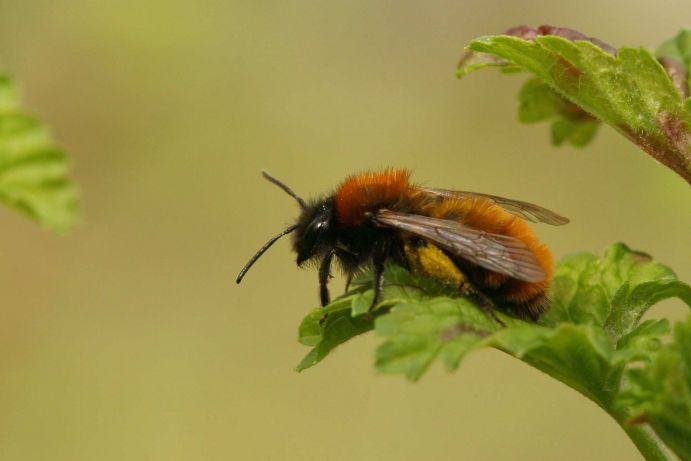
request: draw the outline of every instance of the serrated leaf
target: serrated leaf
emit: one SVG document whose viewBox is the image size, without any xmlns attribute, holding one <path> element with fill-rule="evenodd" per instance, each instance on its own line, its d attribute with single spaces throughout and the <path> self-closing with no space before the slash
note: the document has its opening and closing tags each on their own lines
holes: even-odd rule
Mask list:
<svg viewBox="0 0 691 461">
<path fill-rule="evenodd" d="M 563 382 L 595 402 L 617 420 L 647 459 L 666 459 L 664 452 L 649 428 L 626 425 L 633 415 L 639 423 L 643 417 L 682 459 L 689 454 L 691 411 L 691 320 L 683 327 L 677 326 L 675 343 L 664 345 L 670 322 L 663 320 L 639 321 L 645 310 L 658 300 L 677 295 L 688 303 L 691 299 L 688 285 L 678 282 L 669 268 L 654 261 L 646 254 L 634 251 L 622 244 L 614 244 L 600 257 L 585 253 L 566 258 L 559 263 L 555 273 L 552 312 L 539 324 L 523 321 L 498 313 L 506 327 L 501 327 L 470 299 L 453 294 L 454 290 L 435 281 L 417 276 L 398 266 L 387 267 L 383 300 L 372 313 L 368 312 L 372 297 L 371 274 L 365 274 L 353 283 L 353 289 L 324 309 L 316 309 L 306 317 L 300 328 L 300 341 L 314 347 L 297 367 L 300 371 L 315 365 L 339 345 L 373 328 L 384 341 L 376 350 L 376 366 L 380 372 L 401 374 L 416 382 L 437 359 L 450 370 L 456 369 L 468 352 L 483 347 L 495 347 Z"/>
<path fill-rule="evenodd" d="M 306 355 L 297 367 L 297 371 L 301 371 L 315 365 L 328 355 L 335 348 L 352 338 L 371 330 L 373 327 L 373 317 L 369 316 L 361 316 L 355 317 L 351 316 L 349 308 L 331 310 L 322 325 L 320 325 L 320 333 L 317 341 L 313 335 L 307 338 L 303 338 L 302 342 L 314 346 L 312 350 Z M 326 312 L 320 312 L 322 318 Z"/>
<path fill-rule="evenodd" d="M 456 369 L 464 355 L 491 333 L 498 329 L 498 324 L 465 298 L 447 298 L 441 297 L 430 300 L 396 305 L 389 314 L 379 317 L 375 323 L 375 329 L 378 335 L 387 339 L 376 351 L 376 365 L 379 370 L 386 373 L 402 373 L 412 380 L 418 380 L 436 358 L 441 357 L 449 369 Z"/>
<path fill-rule="evenodd" d="M 414 276 L 404 269 L 395 265 L 387 265 L 383 290 L 383 301 L 379 303 L 370 315 L 369 310 L 373 299 L 372 280 L 371 273 L 365 273 L 352 283 L 353 289 L 332 302 L 329 306 L 315 309 L 302 320 L 299 329 L 299 342 L 313 348 L 297 367 L 298 371 L 314 366 L 338 346 L 357 336 L 374 328 L 374 316 L 384 313 L 390 306 L 407 302 L 433 298 L 450 292 L 449 288 L 433 280 Z"/>
<path fill-rule="evenodd" d="M 0 201 L 28 216 L 48 228 L 60 232 L 68 231 L 74 224 L 77 218 L 77 190 L 69 178 L 69 166 L 64 152 L 55 145 L 46 127 L 34 117 L 23 111 L 19 105 L 20 101 L 18 89 L 13 81 L 7 77 L 0 75 Z"/>
<path fill-rule="evenodd" d="M 670 297 L 678 297 L 691 306 L 691 294 L 689 286 L 677 280 L 672 270 L 662 264 L 656 262 L 648 255 L 635 251 L 620 243 L 610 247 L 602 258 L 589 254 L 581 254 L 568 257 L 560 261 L 556 268 L 552 285 L 552 301 L 550 309 L 540 319 L 541 324 L 551 326 L 564 322 L 603 326 L 615 342 L 621 337 L 634 329 L 647 309 L 657 302 Z"/>
<path fill-rule="evenodd" d="M 632 424 L 648 423 L 665 443 L 682 459 L 691 459 L 691 316 L 684 322 L 680 322 L 675 325 L 674 340 L 662 348 L 653 357 L 645 368 L 632 368 L 626 373 L 631 386 L 629 390 L 620 397 L 619 404 L 624 407 L 631 407 L 633 413 Z"/>
<path fill-rule="evenodd" d="M 580 40 L 574 41 L 554 35 L 535 36 L 531 41 L 513 36 L 497 35 L 481 37 L 471 42 L 467 48 L 471 52 L 489 55 L 493 63 L 517 66 L 534 74 L 559 95 L 614 128 L 656 159 L 691 182 L 691 152 L 690 141 L 691 113 L 677 88 L 661 64 L 646 49 L 620 48 L 615 55 L 590 41 Z M 565 140 L 574 127 L 563 122 L 552 131 L 555 141 Z M 463 60 L 458 75 L 462 76 L 478 68 L 478 58 L 471 60 Z M 579 142 L 586 142 L 591 133 L 587 130 L 575 137 Z M 465 68 L 470 63 L 474 66 Z"/>
<path fill-rule="evenodd" d="M 325 315 L 332 315 L 341 312 L 347 312 L 349 316 L 353 299 L 360 293 L 357 292 L 351 293 L 339 298 L 326 307 L 313 309 L 303 320 L 299 326 L 298 341 L 303 344 L 309 346 L 314 346 L 321 342 L 324 336 L 322 321 Z"/>
</svg>

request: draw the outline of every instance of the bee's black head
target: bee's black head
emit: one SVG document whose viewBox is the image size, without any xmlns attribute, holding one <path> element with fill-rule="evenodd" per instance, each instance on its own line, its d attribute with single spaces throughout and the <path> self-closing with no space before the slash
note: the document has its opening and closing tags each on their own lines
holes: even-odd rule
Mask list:
<svg viewBox="0 0 691 461">
<path fill-rule="evenodd" d="M 328 198 L 311 204 L 304 208 L 297 222 L 293 240 L 293 248 L 297 255 L 297 264 L 300 266 L 305 262 L 322 253 L 330 247 L 332 238 L 333 206 L 333 197 Z"/>
</svg>

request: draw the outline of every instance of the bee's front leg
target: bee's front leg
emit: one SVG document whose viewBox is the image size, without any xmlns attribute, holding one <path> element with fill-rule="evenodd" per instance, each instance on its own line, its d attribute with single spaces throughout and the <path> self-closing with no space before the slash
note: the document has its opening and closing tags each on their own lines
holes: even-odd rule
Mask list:
<svg viewBox="0 0 691 461">
<path fill-rule="evenodd" d="M 384 280 L 384 272 L 386 261 L 389 255 L 389 244 L 385 243 L 375 252 L 373 260 L 373 285 L 374 295 L 372 303 L 370 306 L 368 311 L 371 313 L 374 309 L 382 300 L 382 296 Z"/>
<path fill-rule="evenodd" d="M 327 306 L 330 302 L 330 294 L 328 288 L 328 282 L 331 276 L 330 271 L 331 262 L 333 258 L 337 251 L 334 249 L 325 255 L 320 264 L 318 273 L 319 281 L 319 290 L 321 306 L 323 307 Z"/>
</svg>

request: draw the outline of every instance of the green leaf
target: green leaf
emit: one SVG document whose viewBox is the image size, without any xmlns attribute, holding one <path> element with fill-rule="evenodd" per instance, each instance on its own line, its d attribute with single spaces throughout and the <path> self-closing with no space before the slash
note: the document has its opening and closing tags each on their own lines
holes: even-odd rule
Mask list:
<svg viewBox="0 0 691 461">
<path fill-rule="evenodd" d="M 353 289 L 323 309 L 316 309 L 307 315 L 300 327 L 300 342 L 313 347 L 297 368 L 302 370 L 317 364 L 338 346 L 357 336 L 373 329 L 383 341 L 376 351 L 376 368 L 383 373 L 402 374 L 412 381 L 419 380 L 435 361 L 442 361 L 448 370 L 456 369 L 468 353 L 484 346 L 497 348 L 565 383 L 596 403 L 616 419 L 647 459 L 668 459 L 649 428 L 627 424 L 633 415 L 645 419 L 679 455 L 687 455 L 691 418 L 691 324 L 677 328 L 675 343 L 664 344 L 670 328 L 667 320 L 648 320 L 641 323 L 641 317 L 652 304 L 674 295 L 691 305 L 691 288 L 677 279 L 669 268 L 620 243 L 611 246 L 602 257 L 584 253 L 564 258 L 556 267 L 551 295 L 552 307 L 537 324 L 516 319 L 497 311 L 498 316 L 506 326 L 502 327 L 471 299 L 459 295 L 457 291 L 436 281 L 417 276 L 398 266 L 390 265 L 386 269 L 383 301 L 370 313 L 372 298 L 372 274 L 365 274 L 353 283 Z"/>
<path fill-rule="evenodd" d="M 557 265 L 552 285 L 550 310 L 541 317 L 539 326 L 497 313 L 508 326 L 492 336 L 498 325 L 479 307 L 453 289 L 433 280 L 415 275 L 396 265 L 387 265 L 382 302 L 369 314 L 373 296 L 371 273 L 367 273 L 352 283 L 353 289 L 324 308 L 315 309 L 306 316 L 299 328 L 299 341 L 313 348 L 297 368 L 302 370 L 318 363 L 338 346 L 359 335 L 373 329 L 386 340 L 376 354 L 378 370 L 390 373 L 403 373 L 411 379 L 418 379 L 435 359 L 442 358 L 450 369 L 457 367 L 465 353 L 475 347 L 492 344 L 534 364 L 544 362 L 545 350 L 562 356 L 568 352 L 555 350 L 566 344 L 570 348 L 596 351 L 605 362 L 613 360 L 609 352 L 603 355 L 602 350 L 617 351 L 617 364 L 624 357 L 634 358 L 641 355 L 636 350 L 651 350 L 653 340 L 664 333 L 664 325 L 656 324 L 637 329 L 641 318 L 648 308 L 660 300 L 675 296 L 691 304 L 691 288 L 676 279 L 672 271 L 643 253 L 633 251 L 623 244 L 614 244 L 600 257 L 584 253 L 565 258 Z M 575 362 L 569 359 L 561 370 L 552 362 L 546 372 L 571 377 L 569 383 L 592 396 L 594 390 L 578 384 L 574 377 L 582 374 L 582 370 L 572 370 L 570 375 L 564 371 Z M 539 361 L 517 346 L 522 337 L 544 357 Z M 610 343 L 607 348 L 603 347 L 602 335 L 608 336 Z M 576 345 L 568 343 L 568 335 L 573 336 Z M 564 329 L 565 323 L 579 328 Z"/>
<path fill-rule="evenodd" d="M 627 392 L 623 393 L 619 401 L 620 405 L 631 410 L 633 417 L 629 423 L 634 424 L 648 423 L 665 443 L 683 460 L 691 459 L 691 316 L 684 322 L 680 322 L 675 325 L 674 340 L 659 350 L 645 368 L 631 368 L 626 374 L 632 386 Z"/>
<path fill-rule="evenodd" d="M 64 152 L 56 146 L 47 128 L 38 120 L 24 111 L 20 106 L 19 92 L 15 83 L 7 77 L 0 75 L 0 201 L 30 217 L 47 228 L 60 232 L 68 231 L 74 224 L 77 218 L 77 190 L 69 178 L 69 166 Z"/>
<path fill-rule="evenodd" d="M 327 356 L 338 346 L 357 336 L 374 328 L 374 317 L 387 311 L 390 306 L 415 300 L 428 299 L 452 292 L 449 288 L 433 280 L 414 276 L 404 269 L 395 265 L 388 265 L 386 269 L 385 282 L 383 289 L 383 301 L 379 303 L 370 315 L 369 310 L 373 300 L 372 277 L 370 273 L 366 273 L 352 283 L 353 289 L 332 302 L 328 307 L 315 309 L 304 318 L 299 328 L 299 342 L 313 348 L 297 367 L 298 371 L 314 366 Z"/>
<path fill-rule="evenodd" d="M 672 270 L 662 264 L 654 261 L 649 255 L 632 250 L 622 243 L 610 247 L 603 257 L 599 258 L 591 254 L 580 254 L 565 258 L 557 265 L 552 284 L 552 303 L 550 309 L 540 319 L 541 324 L 551 326 L 564 322 L 602 326 L 615 341 L 635 328 L 643 315 L 652 305 L 666 298 L 678 297 L 691 306 L 691 287 L 677 280 Z"/>
<path fill-rule="evenodd" d="M 651 353 L 655 352 L 661 347 L 662 343 L 661 338 L 670 332 L 670 325 L 667 319 L 652 319 L 641 323 L 630 332 L 620 338 L 617 343 L 617 349 L 625 354 L 620 354 L 620 358 L 626 360 L 647 360 Z"/>
<path fill-rule="evenodd" d="M 472 56 L 490 55 L 489 58 L 463 59 L 457 75 L 463 76 L 481 67 L 478 62 L 491 62 L 496 66 L 504 64 L 531 72 L 558 95 L 603 122 L 607 123 L 656 159 L 672 169 L 691 183 L 691 149 L 689 141 L 691 134 L 691 111 L 662 65 L 646 49 L 620 48 L 615 56 L 590 41 L 582 40 L 574 41 L 554 35 L 542 35 L 529 40 L 513 36 L 498 35 L 481 37 L 470 42 L 467 48 Z M 587 143 L 596 129 L 592 125 L 578 133 L 578 124 L 565 123 L 563 116 L 552 132 L 555 142 Z"/>
<path fill-rule="evenodd" d="M 632 286 L 628 283 L 624 284 L 615 296 L 612 302 L 612 311 L 605 324 L 606 331 L 616 340 L 633 330 L 647 310 L 656 303 L 665 299 L 677 297 L 691 307 L 691 286 L 681 281 L 669 279 L 663 279 Z"/>
<path fill-rule="evenodd" d="M 655 54 L 658 57 L 663 57 L 665 56 L 674 58 L 684 65 L 687 70 L 691 67 L 691 29 L 687 29 L 681 31 L 675 36 L 665 41 L 656 49 Z"/>
<path fill-rule="evenodd" d="M 590 325 L 577 325 L 565 323 L 552 328 L 548 328 L 536 325 L 524 325 L 499 331 L 492 337 L 490 344 L 511 354 L 572 387 L 602 406 L 608 406 L 618 389 L 618 380 L 623 368 L 615 361 L 615 349 L 609 337 L 601 328 Z"/>
<path fill-rule="evenodd" d="M 312 350 L 305 356 L 296 369 L 300 371 L 312 367 L 325 358 L 333 349 L 356 336 L 371 330 L 373 326 L 373 318 L 369 316 L 351 317 L 349 303 L 344 302 L 339 304 L 332 304 L 327 308 L 310 314 L 310 320 L 303 321 L 300 330 L 300 341 L 304 344 L 313 346 Z M 324 318 L 324 314 L 328 315 L 320 325 L 320 319 Z"/>
<path fill-rule="evenodd" d="M 600 124 L 598 120 L 582 110 L 576 105 L 568 101 L 553 91 L 545 82 L 538 78 L 534 78 L 526 81 L 519 94 L 519 120 L 523 123 L 534 123 L 546 121 L 551 121 L 552 143 L 558 147 L 566 142 L 576 147 L 582 147 L 588 144 L 594 137 Z"/>
<path fill-rule="evenodd" d="M 376 351 L 376 365 L 380 371 L 388 373 L 402 373 L 412 380 L 419 379 L 436 358 L 442 358 L 448 369 L 456 369 L 466 353 L 482 342 L 483 338 L 498 329 L 498 324 L 466 299 L 440 297 L 430 300 L 423 300 L 396 305 L 389 314 L 377 318 L 375 325 L 376 333 L 387 340 Z"/>
</svg>

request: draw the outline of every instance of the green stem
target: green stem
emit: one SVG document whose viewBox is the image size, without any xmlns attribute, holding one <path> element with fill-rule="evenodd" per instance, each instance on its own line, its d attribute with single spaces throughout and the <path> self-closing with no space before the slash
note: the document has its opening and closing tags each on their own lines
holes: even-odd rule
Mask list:
<svg viewBox="0 0 691 461">
<path fill-rule="evenodd" d="M 672 461 L 673 459 L 665 448 L 649 427 L 641 425 L 628 424 L 629 415 L 624 412 L 609 412 L 619 424 L 636 446 L 640 452 L 647 461 Z"/>
</svg>

